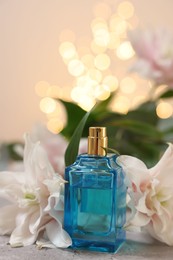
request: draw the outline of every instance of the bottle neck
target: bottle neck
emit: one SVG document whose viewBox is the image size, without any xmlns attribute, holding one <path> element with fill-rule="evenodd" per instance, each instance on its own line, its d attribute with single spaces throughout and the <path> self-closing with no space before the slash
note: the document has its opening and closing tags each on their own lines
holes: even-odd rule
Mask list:
<svg viewBox="0 0 173 260">
<path fill-rule="evenodd" d="M 95 138 L 90 138 L 89 136 L 88 141 L 88 154 L 91 155 L 95 155 L 104 156 L 106 155 L 106 151 L 105 148 L 107 148 L 107 138 L 101 138 L 103 139 Z"/>
</svg>

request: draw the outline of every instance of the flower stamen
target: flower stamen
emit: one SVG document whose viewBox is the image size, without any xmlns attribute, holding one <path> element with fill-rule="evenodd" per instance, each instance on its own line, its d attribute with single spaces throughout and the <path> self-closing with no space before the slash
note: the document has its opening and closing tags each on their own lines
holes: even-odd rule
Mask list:
<svg viewBox="0 0 173 260">
<path fill-rule="evenodd" d="M 26 193 L 24 197 L 25 199 L 34 200 L 36 199 L 36 196 L 35 195 L 30 193 Z"/>
</svg>

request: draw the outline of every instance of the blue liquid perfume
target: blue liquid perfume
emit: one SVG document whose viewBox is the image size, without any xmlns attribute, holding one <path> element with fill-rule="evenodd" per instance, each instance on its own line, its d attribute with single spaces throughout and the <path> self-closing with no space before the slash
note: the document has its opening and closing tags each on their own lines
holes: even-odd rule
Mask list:
<svg viewBox="0 0 173 260">
<path fill-rule="evenodd" d="M 78 249 L 85 249 L 104 252 L 116 252 L 125 240 L 125 230 L 123 229 L 126 219 L 126 187 L 124 181 L 124 175 L 121 167 L 116 162 L 116 154 L 106 154 L 105 148 L 107 147 L 106 127 L 89 127 L 88 147 L 88 154 L 83 154 L 79 155 L 74 163 L 66 168 L 65 175 L 67 182 L 65 185 L 65 197 L 64 228 L 69 234 L 72 240 L 72 244 L 71 248 Z"/>
</svg>

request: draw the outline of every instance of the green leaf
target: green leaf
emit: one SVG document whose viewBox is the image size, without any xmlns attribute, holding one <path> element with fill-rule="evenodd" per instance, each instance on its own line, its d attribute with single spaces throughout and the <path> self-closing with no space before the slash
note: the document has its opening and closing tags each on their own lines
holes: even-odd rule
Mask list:
<svg viewBox="0 0 173 260">
<path fill-rule="evenodd" d="M 164 134 L 167 134 L 172 133 L 173 135 L 173 127 L 169 128 L 164 130 L 162 130 Z"/>
<path fill-rule="evenodd" d="M 73 163 L 75 160 L 78 153 L 78 149 L 80 140 L 82 135 L 83 130 L 87 120 L 90 114 L 93 109 L 92 109 L 88 112 L 87 112 L 78 125 L 73 134 L 70 142 L 66 150 L 65 155 L 65 162 L 66 166 L 67 166 Z"/>
<path fill-rule="evenodd" d="M 108 106 L 110 103 L 114 95 L 112 94 L 113 95 L 109 95 L 111 96 L 107 99 L 98 103 L 97 106 L 94 111 L 94 114 L 98 114 L 102 113 L 106 111 L 108 111 Z"/>
<path fill-rule="evenodd" d="M 109 148 L 102 147 L 103 150 L 105 150 L 106 154 L 110 152 L 111 154 L 111 152 L 115 154 L 120 155 L 120 153 L 115 149 L 111 148 L 107 147 Z"/>
<path fill-rule="evenodd" d="M 153 139 L 161 139 L 162 137 L 162 133 L 157 129 L 151 125 L 143 122 L 132 120 L 121 120 L 117 121 L 111 123 L 112 126 L 116 126 L 120 128 L 128 130 L 134 133 L 150 137 Z"/>
<path fill-rule="evenodd" d="M 19 161 L 23 160 L 23 158 L 15 151 L 15 147 L 17 146 L 21 146 L 21 148 L 24 148 L 24 144 L 20 142 L 14 142 L 7 144 L 7 150 L 10 158 L 14 160 Z"/>
<path fill-rule="evenodd" d="M 128 112 L 128 114 L 123 117 L 130 120 L 134 120 L 143 122 L 147 123 L 151 125 L 157 125 L 158 121 L 158 117 L 156 113 L 156 103 L 154 102 L 146 102 L 142 104 L 136 109 Z"/>
<path fill-rule="evenodd" d="M 160 96 L 159 98 L 169 98 L 173 97 L 173 90 L 169 90 L 167 91 Z"/>
<path fill-rule="evenodd" d="M 74 132 L 81 119 L 83 118 L 86 112 L 80 107 L 74 103 L 61 100 L 60 100 L 63 104 L 65 107 L 67 114 L 67 123 L 66 127 L 62 130 L 61 134 L 67 138 L 68 139 L 70 139 Z"/>
</svg>

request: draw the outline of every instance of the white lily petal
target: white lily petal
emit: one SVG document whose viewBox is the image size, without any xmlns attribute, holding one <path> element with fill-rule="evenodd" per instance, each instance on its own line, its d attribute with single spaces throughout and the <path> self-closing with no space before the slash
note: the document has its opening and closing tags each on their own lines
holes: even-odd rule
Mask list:
<svg viewBox="0 0 173 260">
<path fill-rule="evenodd" d="M 37 230 L 38 228 L 43 214 L 42 213 L 40 214 L 39 210 L 36 210 L 31 216 L 29 224 L 29 229 L 32 234 L 34 234 Z"/>
<path fill-rule="evenodd" d="M 145 165 L 139 160 L 135 158 L 128 156 L 120 156 L 117 160 L 132 183 L 131 185 L 128 185 L 128 192 L 131 199 L 128 205 L 132 210 L 132 215 L 126 224 L 126 228 L 130 229 L 134 229 L 134 226 L 140 227 L 144 230 L 148 230 L 149 233 L 155 238 L 169 245 L 173 245 L 173 188 L 173 145 L 169 143 L 169 146 L 156 166 L 148 170 Z"/>
<path fill-rule="evenodd" d="M 23 173 L 15 172 L 16 173 L 10 172 L 0 172 L 0 197 L 8 200 L 12 202 L 14 202 L 14 199 L 17 200 L 19 196 L 20 198 L 22 195 L 22 191 L 21 186 L 24 179 Z"/>
<path fill-rule="evenodd" d="M 60 192 L 62 191 L 64 180 L 54 173 L 54 171 L 48 160 L 46 153 L 40 145 L 39 142 L 35 143 L 31 140 L 30 136 L 26 134 L 25 139 L 26 142 L 24 152 L 24 172 L 19 173 L 15 172 L 6 172 L 0 173 L 0 196 L 5 198 L 16 204 L 13 206 L 10 205 L 4 209 L 0 214 L 0 231 L 2 234 L 6 233 L 11 234 L 10 243 L 12 247 L 30 245 L 35 242 L 40 231 L 44 229 L 46 224 L 48 224 L 53 218 L 58 220 L 58 218 L 62 220 L 63 209 Z M 59 232 L 58 237 L 63 239 L 63 245 L 67 244 L 68 240 L 67 234 L 63 231 L 61 223 L 57 222 L 59 226 L 57 232 Z M 13 208 L 13 212 L 9 211 Z"/>
<path fill-rule="evenodd" d="M 134 157 L 122 155 L 117 158 L 117 162 L 123 169 L 125 173 L 129 179 L 138 191 L 140 191 L 141 187 L 141 185 L 147 184 L 150 179 L 150 177 L 149 172 L 145 164 L 140 160 Z"/>
<path fill-rule="evenodd" d="M 69 247 L 72 243 L 71 239 L 67 232 L 66 231 L 62 229 L 62 226 L 60 222 L 54 220 L 50 222 L 46 225 L 46 233 L 49 239 L 56 247 L 65 248 Z"/>
<path fill-rule="evenodd" d="M 48 204 L 46 208 L 45 207 L 45 212 L 48 212 L 50 216 L 56 220 L 57 221 L 63 223 L 64 213 L 64 196 L 60 196 L 59 194 L 54 194 L 50 196 L 48 200 Z"/>
<path fill-rule="evenodd" d="M 53 249 L 57 247 L 54 245 L 49 241 L 44 239 L 39 239 L 41 240 L 37 240 L 36 243 L 38 249 L 47 248 Z"/>
<path fill-rule="evenodd" d="M 62 178 L 60 175 L 56 174 L 57 175 L 54 175 L 52 179 L 45 179 L 43 182 L 47 187 L 50 193 L 51 194 L 56 193 L 56 194 L 61 192 L 62 188 L 63 188 L 64 184 L 66 181 L 63 179 Z"/>
<path fill-rule="evenodd" d="M 55 202 L 55 210 L 58 212 L 64 211 L 64 195 L 59 195 L 61 196 L 57 199 L 59 200 Z"/>
<path fill-rule="evenodd" d="M 165 202 L 170 200 L 173 196 L 173 191 L 172 187 L 160 187 L 160 190 L 158 191 L 159 201 L 161 202 Z"/>
<path fill-rule="evenodd" d="M 10 203 L 12 203 L 13 204 L 15 199 L 16 202 L 20 196 L 19 194 L 23 193 L 21 192 L 22 191 L 16 188 L 18 187 L 15 187 L 15 189 L 9 189 L 13 187 L 9 187 L 12 186 L 14 187 L 14 185 L 9 185 L 8 187 L 4 187 L 4 189 L 0 190 L 0 198 L 4 199 Z M 16 193 L 15 192 L 16 189 Z"/>
<path fill-rule="evenodd" d="M 9 205 L 0 208 L 0 235 L 11 234 L 15 227 L 15 219 L 18 212 L 18 209 L 17 205 Z"/>
<path fill-rule="evenodd" d="M 44 210 L 45 212 L 49 212 L 49 214 L 51 214 L 51 210 L 53 210 L 54 212 L 55 206 L 59 203 L 60 197 L 60 193 L 56 193 L 54 194 L 50 196 L 49 195 L 48 202 L 48 203 L 45 209 Z"/>
<path fill-rule="evenodd" d="M 134 63 L 130 68 L 130 71 L 133 72 L 135 71 L 141 75 L 141 76 L 146 77 L 150 76 L 151 78 L 153 77 L 150 71 L 151 71 L 151 66 L 147 61 L 143 59 L 140 59 Z"/>
<path fill-rule="evenodd" d="M 136 226 L 141 227 L 146 226 L 150 221 L 150 217 L 149 217 L 145 214 L 138 212 L 136 212 L 136 214 L 134 218 L 132 219 L 131 224 Z"/>
<path fill-rule="evenodd" d="M 154 177 L 161 177 L 161 175 L 163 175 L 162 178 L 163 182 L 165 178 L 165 170 L 167 171 L 167 175 L 168 177 L 168 174 L 172 174 L 173 168 L 173 144 L 169 143 L 169 145 L 167 149 L 164 153 L 162 157 L 158 163 L 153 167 L 150 170 L 150 174 Z M 173 184 L 173 178 L 169 178 L 169 181 L 171 181 Z M 168 178 L 166 178 L 166 179 L 167 180 Z"/>
<path fill-rule="evenodd" d="M 149 216 L 153 214 L 153 211 L 148 208 L 146 204 L 146 200 L 147 194 L 146 191 L 143 196 L 139 199 L 138 206 L 137 204 L 136 209 L 140 212 L 148 215 Z"/>
<path fill-rule="evenodd" d="M 135 226 L 131 224 L 133 223 L 128 223 L 130 224 L 126 224 L 124 228 L 125 228 L 126 231 L 133 232 L 139 232 L 137 233 L 141 232 L 141 227 Z"/>
<path fill-rule="evenodd" d="M 168 215 L 164 214 L 161 214 L 161 216 L 157 215 L 158 216 L 153 216 L 153 226 L 156 231 L 157 229 L 157 234 L 158 232 L 162 234 L 165 233 L 166 229 L 168 233 L 168 230 L 167 229 L 170 224 L 171 224 L 170 228 L 171 228 L 172 231 L 172 217 L 171 220 Z"/>
<path fill-rule="evenodd" d="M 162 226 L 161 219 L 160 219 L 156 216 L 154 217 L 156 218 L 151 221 L 153 222 L 150 222 L 147 226 L 146 230 L 148 231 L 150 235 L 156 239 L 169 245 L 173 245 L 173 235 L 171 238 L 170 233 L 172 233 L 172 224 L 170 227 L 168 224 L 167 229 L 166 231 L 168 232 L 160 232 L 164 230 L 162 230 Z"/>
<path fill-rule="evenodd" d="M 168 188 L 173 187 L 173 178 L 172 174 L 173 170 L 173 166 L 172 168 L 168 166 L 167 168 L 165 164 L 165 169 L 160 171 L 157 177 L 157 179 L 163 184 L 160 186 Z M 166 172 L 166 179 L 165 176 L 165 170 Z"/>
<path fill-rule="evenodd" d="M 29 222 L 28 218 L 29 218 L 28 214 L 27 210 L 25 213 L 21 214 L 20 215 L 21 223 L 19 223 L 18 224 L 16 228 L 13 231 L 10 237 L 10 241 L 9 242 L 12 247 L 25 246 L 33 244 L 36 241 L 37 233 L 33 234 L 31 234 L 30 230 L 29 232 L 29 228 L 27 224 Z M 19 222 L 19 218 L 18 221 Z"/>
<path fill-rule="evenodd" d="M 43 180 L 44 177 L 50 178 L 52 177 L 54 172 L 52 167 L 48 160 L 47 155 L 43 148 L 41 147 L 40 142 L 34 143 L 32 142 L 31 138 L 27 133 L 25 136 L 25 140 L 24 159 L 24 163 L 25 169 L 27 173 L 25 176 L 27 183 L 28 183 L 32 186 L 35 186 L 37 183 L 37 179 L 40 178 Z M 42 171 L 42 175 L 40 175 L 40 171 Z"/>
<path fill-rule="evenodd" d="M 19 215 L 17 221 L 18 225 L 17 226 L 13 231 L 10 237 L 10 241 L 9 242 L 12 247 L 26 246 L 34 244 L 40 232 L 45 229 L 45 224 L 49 222 L 47 221 L 50 221 L 50 217 L 48 218 L 47 219 L 46 223 L 42 222 L 40 226 L 33 235 L 29 229 L 28 222 L 29 224 L 30 214 L 29 216 L 27 211 Z M 21 223 L 18 221 L 21 220 Z"/>
<path fill-rule="evenodd" d="M 117 163 L 121 165 L 122 166 L 128 167 L 130 165 L 131 167 L 145 170 L 147 169 L 146 165 L 139 159 L 135 157 L 126 155 L 121 155 L 117 157 Z"/>
<path fill-rule="evenodd" d="M 134 217 L 136 213 L 136 208 L 134 203 L 133 200 L 130 200 L 127 205 L 130 210 L 130 213 L 127 209 L 126 220 L 126 225 L 130 225 L 129 224 Z"/>
<path fill-rule="evenodd" d="M 2 189 L 5 187 L 3 186 L 8 186 L 10 184 L 22 184 L 24 180 L 24 176 L 22 172 L 18 172 L 12 173 L 14 172 L 2 171 L 4 172 L 0 172 L 0 189 Z"/>
</svg>

